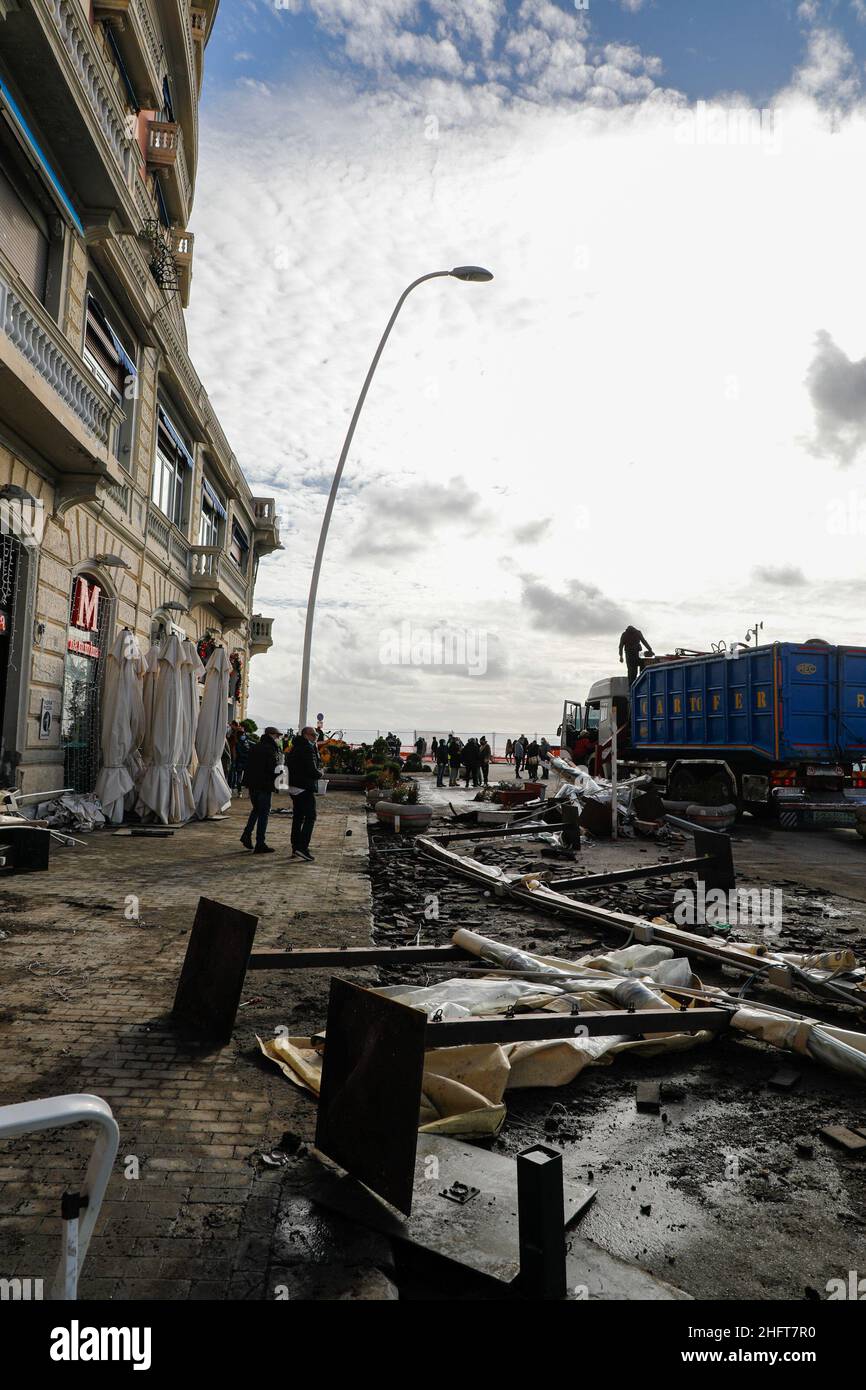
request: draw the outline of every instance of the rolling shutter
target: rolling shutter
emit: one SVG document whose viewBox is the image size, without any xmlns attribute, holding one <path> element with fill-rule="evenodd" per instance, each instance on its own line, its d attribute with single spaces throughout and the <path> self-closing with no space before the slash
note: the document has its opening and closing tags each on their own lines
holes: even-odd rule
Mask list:
<svg viewBox="0 0 866 1390">
<path fill-rule="evenodd" d="M 42 302 L 45 293 L 47 272 L 49 243 L 47 231 L 23 202 L 4 171 L 0 168 L 0 247 L 11 262 L 20 277 Z"/>
</svg>

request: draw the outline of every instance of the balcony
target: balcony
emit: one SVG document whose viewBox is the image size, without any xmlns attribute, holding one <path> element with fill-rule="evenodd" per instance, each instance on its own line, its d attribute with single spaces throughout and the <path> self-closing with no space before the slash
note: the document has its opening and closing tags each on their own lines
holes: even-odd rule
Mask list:
<svg viewBox="0 0 866 1390">
<path fill-rule="evenodd" d="M 47 0 L 11 6 L 7 0 L 0 9 L 7 16 L 0 21 L 0 44 L 8 74 L 26 92 L 30 112 L 49 153 L 53 151 L 61 178 L 74 192 L 74 201 L 79 211 L 113 209 L 126 230 L 135 226 L 135 209 L 130 187 L 134 160 L 127 110 L 117 87 L 114 63 L 107 61 L 103 37 L 96 33 L 80 0 Z"/>
<path fill-rule="evenodd" d="M 94 0 L 94 17 L 109 24 L 141 106 L 146 109 L 158 109 L 161 105 L 160 60 L 161 43 L 157 25 L 147 0 Z"/>
<path fill-rule="evenodd" d="M 272 631 L 274 618 L 253 615 L 250 620 L 250 657 L 265 653 L 273 646 Z"/>
<path fill-rule="evenodd" d="M 218 546 L 190 546 L 189 559 L 190 606 L 200 603 L 210 604 L 224 617 L 236 620 L 248 616 L 247 581 L 230 559 L 225 550 Z"/>
<path fill-rule="evenodd" d="M 51 463 L 68 481 L 70 487 L 96 497 L 99 484 L 124 482 L 124 476 L 113 450 L 123 411 L 100 385 L 40 302 L 27 289 L 0 254 L 0 411 L 5 422 Z"/>
<path fill-rule="evenodd" d="M 184 308 L 188 307 L 191 287 L 194 240 L 194 235 L 185 230 L 171 229 L 171 253 L 178 270 L 179 288 L 182 303 Z"/>
<path fill-rule="evenodd" d="M 184 155 L 182 131 L 177 123 L 153 119 L 148 122 L 146 148 L 146 161 L 148 168 L 158 176 L 167 207 L 172 220 L 185 227 L 188 219 L 191 200 L 191 186 Z"/>
<path fill-rule="evenodd" d="M 253 510 L 255 525 L 254 543 L 257 555 L 263 556 L 282 548 L 275 499 L 271 498 L 253 498 Z"/>
</svg>

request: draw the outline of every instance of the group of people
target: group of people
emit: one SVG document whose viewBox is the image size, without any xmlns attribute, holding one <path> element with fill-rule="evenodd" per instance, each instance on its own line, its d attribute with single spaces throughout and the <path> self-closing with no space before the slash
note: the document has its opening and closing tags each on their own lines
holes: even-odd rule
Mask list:
<svg viewBox="0 0 866 1390">
<path fill-rule="evenodd" d="M 536 781 L 541 766 L 542 780 L 547 780 L 549 776 L 551 752 L 550 744 L 546 738 L 528 740 L 526 735 L 522 734 L 513 740 L 509 738 L 506 743 L 505 757 L 507 763 L 513 764 L 515 777 L 520 778 L 524 767 L 529 781 Z"/>
<path fill-rule="evenodd" d="M 492 754 L 491 747 L 485 735 L 479 738 L 471 737 L 464 742 L 452 732 L 447 738 L 432 738 L 431 751 L 436 767 L 436 785 L 441 788 L 449 775 L 449 786 L 453 787 L 458 785 L 461 767 L 463 767 L 466 787 L 470 785 L 479 786 L 488 783 L 489 767 Z"/>
<path fill-rule="evenodd" d="M 316 794 L 321 768 L 317 745 L 317 729 L 307 725 L 297 736 L 291 730 L 284 736 L 276 727 L 268 726 L 258 741 L 253 742 L 244 728 L 233 721 L 226 738 L 231 756 L 229 767 L 229 784 L 232 789 L 246 787 L 252 808 L 240 840 L 245 848 L 258 854 L 275 852 L 265 839 L 276 782 L 286 773 L 293 806 L 291 836 L 292 858 L 313 862 L 310 844 L 316 819 Z"/>
</svg>

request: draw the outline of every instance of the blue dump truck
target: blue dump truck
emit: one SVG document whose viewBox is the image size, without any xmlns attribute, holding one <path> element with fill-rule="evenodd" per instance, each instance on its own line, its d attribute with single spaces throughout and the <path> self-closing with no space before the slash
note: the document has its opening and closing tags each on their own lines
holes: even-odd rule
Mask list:
<svg viewBox="0 0 866 1390">
<path fill-rule="evenodd" d="M 630 689 L 621 677 L 594 685 L 579 724 L 597 729 L 602 754 L 614 716 L 618 727 L 618 760 L 623 772 L 651 771 L 670 799 L 708 805 L 724 801 L 758 817 L 776 817 L 788 829 L 800 824 L 855 825 L 857 807 L 866 803 L 866 648 L 812 643 L 781 643 L 692 656 L 650 658 Z"/>
</svg>

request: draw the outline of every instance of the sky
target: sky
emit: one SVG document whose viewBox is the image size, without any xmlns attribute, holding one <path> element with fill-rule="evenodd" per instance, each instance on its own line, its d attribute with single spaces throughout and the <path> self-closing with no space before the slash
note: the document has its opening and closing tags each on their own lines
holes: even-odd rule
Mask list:
<svg viewBox="0 0 866 1390">
<path fill-rule="evenodd" d="M 296 725 L 303 628 L 311 568 L 331 478 L 366 370 L 398 295 L 419 275 L 470 263 L 491 269 L 489 284 L 434 278 L 409 295 L 387 343 L 350 450 L 325 552 L 314 630 L 309 715 L 324 713 L 326 728 L 554 734 L 564 699 L 583 699 L 593 680 L 619 673 L 618 634 L 633 622 L 660 653 L 740 640 L 759 622 L 761 640 L 866 642 L 861 591 L 866 515 L 866 319 L 862 273 L 862 171 L 866 154 L 866 0 L 693 0 L 286 0 L 222 0 L 207 49 L 195 211 L 196 261 L 188 323 L 191 354 L 255 494 L 277 498 L 284 549 L 260 564 L 255 610 L 274 619 L 274 648 L 252 660 L 249 714 L 261 724 Z"/>
</svg>

